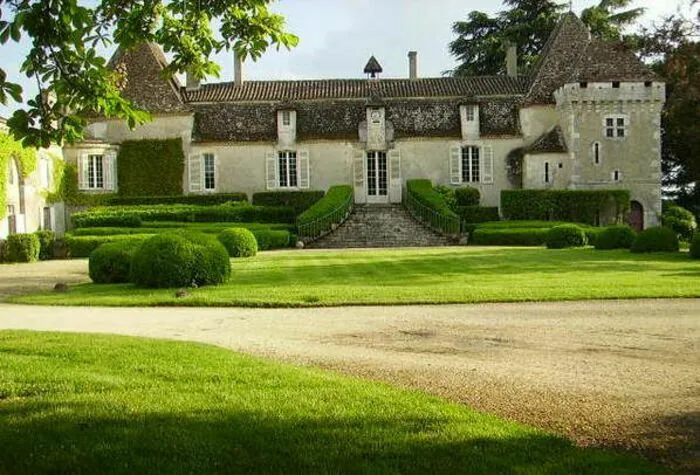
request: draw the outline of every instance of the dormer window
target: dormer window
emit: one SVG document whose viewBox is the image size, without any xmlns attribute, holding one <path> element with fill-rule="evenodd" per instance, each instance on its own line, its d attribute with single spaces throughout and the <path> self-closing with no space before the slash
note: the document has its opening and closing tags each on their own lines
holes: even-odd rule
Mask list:
<svg viewBox="0 0 700 475">
<path fill-rule="evenodd" d="M 474 122 L 476 119 L 476 106 L 472 105 L 467 105 L 466 108 L 466 121 L 469 122 Z"/>
<path fill-rule="evenodd" d="M 460 106 L 460 117 L 462 133 L 462 139 L 466 141 L 469 140 L 478 140 L 480 137 L 480 129 L 479 104 L 464 104 Z"/>
<path fill-rule="evenodd" d="M 370 114 L 371 122 L 374 124 L 381 124 L 381 113 L 380 109 L 372 109 Z"/>
<path fill-rule="evenodd" d="M 285 128 L 291 126 L 291 112 L 288 110 L 284 110 L 286 111 L 282 111 L 281 116 L 282 120 L 282 124 Z"/>
</svg>

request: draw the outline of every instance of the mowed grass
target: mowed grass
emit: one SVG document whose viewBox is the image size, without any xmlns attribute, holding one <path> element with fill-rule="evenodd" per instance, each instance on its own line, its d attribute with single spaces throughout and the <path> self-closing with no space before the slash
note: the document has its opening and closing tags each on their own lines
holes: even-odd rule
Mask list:
<svg viewBox="0 0 700 475">
<path fill-rule="evenodd" d="M 13 298 L 12 302 L 37 304 L 122 306 L 259 306 L 282 307 L 305 306 L 421 304 L 574 300 L 586 299 L 700 297 L 700 261 L 691 260 L 686 253 L 638 255 L 625 251 L 596 251 L 592 249 L 550 250 L 539 248 L 434 248 L 426 249 L 352 251 L 289 251 L 259 254 L 256 258 L 234 260 L 232 279 L 226 285 L 191 290 L 189 297 L 177 299 L 173 290 L 147 290 L 128 285 L 79 285 L 66 294 L 48 293 Z"/>
<path fill-rule="evenodd" d="M 0 332 L 0 473 L 90 473 L 113 474 L 154 473 L 424 473 L 623 474 L 660 473 L 658 469 L 636 458 L 594 449 L 576 448 L 564 439 L 418 393 L 334 375 L 318 370 L 297 368 L 243 356 L 219 348 L 202 345 L 110 336 L 19 332 Z"/>
</svg>

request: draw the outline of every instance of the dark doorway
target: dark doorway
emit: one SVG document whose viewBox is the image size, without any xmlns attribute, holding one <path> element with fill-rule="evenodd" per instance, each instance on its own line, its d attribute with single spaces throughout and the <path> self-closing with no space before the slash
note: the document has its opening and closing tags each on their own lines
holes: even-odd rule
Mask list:
<svg viewBox="0 0 700 475">
<path fill-rule="evenodd" d="M 630 211 L 627 218 L 627 224 L 635 230 L 639 232 L 644 229 L 644 211 L 643 207 L 640 203 L 636 201 L 632 201 L 631 204 Z"/>
</svg>

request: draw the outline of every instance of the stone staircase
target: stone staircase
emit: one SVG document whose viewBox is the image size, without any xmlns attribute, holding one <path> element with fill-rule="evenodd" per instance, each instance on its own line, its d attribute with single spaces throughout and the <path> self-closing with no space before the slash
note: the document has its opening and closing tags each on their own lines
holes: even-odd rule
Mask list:
<svg viewBox="0 0 700 475">
<path fill-rule="evenodd" d="M 333 232 L 307 245 L 307 248 L 320 249 L 365 248 L 418 247 L 425 247 L 446 246 L 452 244 L 449 238 L 441 235 L 424 226 L 413 218 L 401 205 L 356 205 L 349 218 Z"/>
</svg>

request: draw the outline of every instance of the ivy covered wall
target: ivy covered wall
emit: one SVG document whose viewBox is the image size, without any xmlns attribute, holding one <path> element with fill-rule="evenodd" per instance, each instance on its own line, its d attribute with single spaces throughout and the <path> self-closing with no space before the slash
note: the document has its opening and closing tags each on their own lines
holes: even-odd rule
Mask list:
<svg viewBox="0 0 700 475">
<path fill-rule="evenodd" d="M 7 217 L 7 207 L 8 175 L 10 160 L 14 159 L 17 165 L 19 174 L 21 180 L 34 172 L 37 166 L 37 153 L 35 149 L 31 148 L 25 148 L 21 144 L 6 133 L 0 131 L 0 219 Z"/>
<path fill-rule="evenodd" d="M 183 178 L 185 163 L 182 139 L 170 139 L 168 140 L 144 140 L 123 142 L 120 147 L 117 159 L 118 192 L 120 196 L 166 196 L 183 194 Z"/>
</svg>

